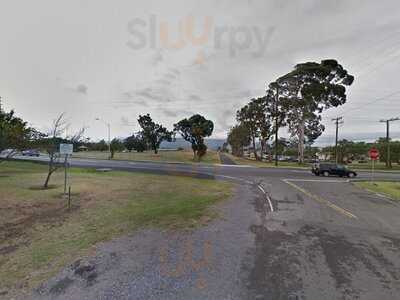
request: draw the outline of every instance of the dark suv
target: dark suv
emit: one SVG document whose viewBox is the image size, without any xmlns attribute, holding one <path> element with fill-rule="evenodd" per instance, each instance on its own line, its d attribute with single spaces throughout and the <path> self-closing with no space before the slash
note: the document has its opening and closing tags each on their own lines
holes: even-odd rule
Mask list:
<svg viewBox="0 0 400 300">
<path fill-rule="evenodd" d="M 334 175 L 342 177 L 348 177 L 352 178 L 357 176 L 356 172 L 349 169 L 346 166 L 338 164 L 332 163 L 321 163 L 319 164 L 315 164 L 312 168 L 312 172 L 317 176 L 321 176 L 321 175 L 326 177 L 332 175 Z"/>
</svg>

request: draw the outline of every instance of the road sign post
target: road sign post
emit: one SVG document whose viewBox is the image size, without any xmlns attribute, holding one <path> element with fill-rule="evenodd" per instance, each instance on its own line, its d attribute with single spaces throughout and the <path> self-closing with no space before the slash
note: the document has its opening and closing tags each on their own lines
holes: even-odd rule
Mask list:
<svg viewBox="0 0 400 300">
<path fill-rule="evenodd" d="M 68 168 L 68 156 L 72 155 L 73 153 L 73 144 L 60 144 L 60 150 L 59 148 L 60 155 L 64 155 L 65 156 L 64 165 L 64 195 L 68 194 L 67 193 L 67 180 L 68 176 L 67 172 Z"/>
<path fill-rule="evenodd" d="M 372 173 L 371 182 L 374 182 L 375 165 L 375 161 L 379 159 L 379 151 L 374 147 L 370 149 L 368 154 L 372 162 Z"/>
</svg>

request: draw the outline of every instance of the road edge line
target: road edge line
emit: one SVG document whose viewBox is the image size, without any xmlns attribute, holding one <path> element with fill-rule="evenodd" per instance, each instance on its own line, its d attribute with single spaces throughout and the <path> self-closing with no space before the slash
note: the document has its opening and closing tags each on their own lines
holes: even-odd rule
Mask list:
<svg viewBox="0 0 400 300">
<path fill-rule="evenodd" d="M 358 219 L 358 217 L 347 210 L 338 206 L 335 204 L 329 201 L 311 193 L 286 179 L 282 180 L 284 182 L 293 188 L 301 192 L 307 196 L 321 204 L 323 204 L 336 211 L 337 212 L 342 214 L 350 218 Z"/>
</svg>

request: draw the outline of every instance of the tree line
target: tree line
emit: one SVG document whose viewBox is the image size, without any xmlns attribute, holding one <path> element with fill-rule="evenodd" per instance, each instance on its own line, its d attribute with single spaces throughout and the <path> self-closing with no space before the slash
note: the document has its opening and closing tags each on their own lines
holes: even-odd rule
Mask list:
<svg viewBox="0 0 400 300">
<path fill-rule="evenodd" d="M 378 149 L 380 154 L 379 158 L 380 162 L 386 162 L 387 156 L 387 143 L 386 138 L 380 138 L 374 142 L 369 143 L 365 142 L 356 142 L 344 139 L 338 141 L 338 161 L 342 163 L 346 163 L 352 161 L 357 161 L 366 162 L 368 159 L 368 153 L 370 149 L 374 147 Z M 390 162 L 400 163 L 400 141 L 390 141 L 391 154 L 390 157 Z M 322 148 L 321 153 L 328 157 L 330 156 L 334 156 L 335 150 L 335 146 L 329 146 Z"/>
<path fill-rule="evenodd" d="M 11 159 L 19 151 L 30 148 L 39 149 L 46 152 L 49 156 L 48 173 L 44 184 L 44 188 L 48 188 L 51 176 L 58 169 L 63 166 L 59 152 L 59 145 L 63 143 L 73 144 L 75 151 L 83 146 L 93 150 L 105 151 L 109 149 L 109 145 L 103 140 L 97 143 L 91 143 L 89 138 L 84 138 L 85 128 L 82 128 L 72 135 L 66 137 L 62 137 L 64 133 L 69 126 L 64 114 L 60 114 L 53 122 L 52 126 L 48 133 L 42 133 L 35 129 L 29 126 L 27 122 L 16 116 L 15 111 L 6 112 L 0 109 L 0 154 L 0 163 Z M 180 134 L 184 140 L 190 143 L 193 153 L 193 159 L 199 162 L 207 152 L 207 147 L 204 139 L 212 135 L 214 128 L 214 123 L 203 116 L 198 114 L 192 116 L 181 120 L 175 124 L 172 130 L 169 130 L 161 124 L 154 122 L 149 113 L 145 115 L 140 115 L 137 121 L 141 130 L 124 139 L 115 138 L 111 141 L 110 146 L 111 153 L 110 160 L 114 157 L 114 152 L 125 150 L 142 152 L 148 150 L 152 150 L 156 154 L 158 153 L 160 146 L 163 141 L 171 142 L 175 140 L 176 134 Z M 7 149 L 11 149 L 8 151 L 3 151 Z"/>
<path fill-rule="evenodd" d="M 292 71 L 280 77 L 273 82 L 268 84 L 265 95 L 261 97 L 251 99 L 250 102 L 237 111 L 236 117 L 237 123 L 228 133 L 228 142 L 231 146 L 234 155 L 242 156 L 245 147 L 250 145 L 256 160 L 261 160 L 264 154 L 275 152 L 277 158 L 277 148 L 273 149 L 270 144 L 271 139 L 279 141 L 278 132 L 281 127 L 287 127 L 291 137 L 297 144 L 297 154 L 299 163 L 304 163 L 304 150 L 306 145 L 312 145 L 317 138 L 322 134 L 326 127 L 321 123 L 322 117 L 322 112 L 333 107 L 337 107 L 347 102 L 346 87 L 351 85 L 354 81 L 354 76 L 350 75 L 346 69 L 334 59 L 330 59 L 319 62 L 309 62 L 297 64 Z M 257 147 L 259 143 L 261 150 L 261 155 L 258 154 Z"/>
<path fill-rule="evenodd" d="M 200 161 L 207 152 L 207 147 L 204 139 L 212 135 L 214 128 L 214 123 L 203 116 L 198 114 L 192 116 L 181 120 L 175 124 L 173 129 L 169 130 L 161 124 L 153 120 L 149 113 L 145 115 L 139 115 L 138 122 L 141 130 L 131 135 L 124 139 L 120 139 L 116 138 L 111 141 L 111 155 L 113 156 L 114 152 L 124 150 L 142 152 L 150 150 L 157 154 L 160 148 L 162 142 L 174 142 L 178 133 L 185 141 L 190 142 L 193 153 L 193 161 Z M 105 151 L 109 148 L 104 140 L 103 140 L 98 143 L 87 143 L 88 147 L 93 150 Z"/>
</svg>

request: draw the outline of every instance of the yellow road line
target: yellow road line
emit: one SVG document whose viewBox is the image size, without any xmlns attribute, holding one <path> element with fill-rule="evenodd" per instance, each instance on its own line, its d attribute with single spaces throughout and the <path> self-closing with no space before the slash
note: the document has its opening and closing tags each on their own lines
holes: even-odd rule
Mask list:
<svg viewBox="0 0 400 300">
<path fill-rule="evenodd" d="M 287 180 L 284 180 L 285 184 L 286 183 L 292 187 L 303 193 L 312 199 L 333 209 L 339 213 L 340 213 L 350 218 L 358 219 L 359 218 L 350 212 L 334 204 L 329 201 L 322 198 L 309 192 L 295 184 Z"/>
</svg>

